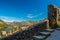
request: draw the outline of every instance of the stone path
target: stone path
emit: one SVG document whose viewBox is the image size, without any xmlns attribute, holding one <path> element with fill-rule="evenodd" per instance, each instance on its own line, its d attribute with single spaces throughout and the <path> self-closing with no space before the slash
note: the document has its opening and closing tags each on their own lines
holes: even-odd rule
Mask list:
<svg viewBox="0 0 60 40">
<path fill-rule="evenodd" d="M 59 28 L 55 30 L 46 40 L 60 40 L 60 29 Z"/>
</svg>

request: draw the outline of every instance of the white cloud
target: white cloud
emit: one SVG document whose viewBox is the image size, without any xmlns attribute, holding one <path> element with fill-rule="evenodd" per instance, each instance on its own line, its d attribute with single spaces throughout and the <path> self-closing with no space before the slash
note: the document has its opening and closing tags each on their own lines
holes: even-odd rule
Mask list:
<svg viewBox="0 0 60 40">
<path fill-rule="evenodd" d="M 21 18 L 10 17 L 6 16 L 0 16 L 0 19 L 6 22 L 10 22 L 17 21 L 21 22 L 22 21 L 26 21 Z"/>
<path fill-rule="evenodd" d="M 28 14 L 27 17 L 30 18 L 35 18 L 44 14 L 41 13 L 36 15 L 30 14 Z"/>
<path fill-rule="evenodd" d="M 33 14 L 28 14 L 27 16 L 28 18 L 32 18 L 35 17 L 31 15 Z"/>
</svg>

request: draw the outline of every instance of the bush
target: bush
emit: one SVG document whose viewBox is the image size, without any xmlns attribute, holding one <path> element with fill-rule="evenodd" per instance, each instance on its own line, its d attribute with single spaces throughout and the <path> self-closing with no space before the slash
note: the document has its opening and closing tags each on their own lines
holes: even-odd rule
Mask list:
<svg viewBox="0 0 60 40">
<path fill-rule="evenodd" d="M 54 24 L 52 28 L 55 29 L 59 27 L 58 24 Z"/>
</svg>

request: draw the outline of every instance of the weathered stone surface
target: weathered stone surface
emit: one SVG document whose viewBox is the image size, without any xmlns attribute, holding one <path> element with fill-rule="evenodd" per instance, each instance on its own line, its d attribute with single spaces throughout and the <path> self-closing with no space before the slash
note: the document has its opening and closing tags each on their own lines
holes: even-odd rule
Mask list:
<svg viewBox="0 0 60 40">
<path fill-rule="evenodd" d="M 55 25 L 53 24 L 57 24 L 57 10 L 59 10 L 55 7 L 56 6 L 51 4 L 49 5 L 48 6 L 48 14 L 49 26 L 52 27 Z"/>
<path fill-rule="evenodd" d="M 44 35 L 49 35 L 51 33 L 49 32 L 39 32 Z"/>
<path fill-rule="evenodd" d="M 60 30 L 56 30 L 45 40 L 60 40 Z"/>
<path fill-rule="evenodd" d="M 40 36 L 33 36 L 33 39 L 36 40 L 42 40 L 47 36 L 43 36 L 39 35 Z"/>
<path fill-rule="evenodd" d="M 48 6 L 48 14 L 49 26 L 52 27 L 57 24 L 58 25 L 60 26 L 60 8 L 57 8 L 55 5 L 51 4 L 49 5 Z"/>
<path fill-rule="evenodd" d="M 45 29 L 45 31 L 52 32 L 56 29 Z"/>
</svg>

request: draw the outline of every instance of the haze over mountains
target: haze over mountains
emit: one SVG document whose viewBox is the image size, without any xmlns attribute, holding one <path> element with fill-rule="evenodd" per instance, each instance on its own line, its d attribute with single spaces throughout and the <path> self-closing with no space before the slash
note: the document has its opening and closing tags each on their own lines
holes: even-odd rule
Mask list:
<svg viewBox="0 0 60 40">
<path fill-rule="evenodd" d="M 11 22 L 5 22 L 2 20 L 0 20 L 0 25 L 11 25 L 20 26 L 27 25 L 31 25 L 43 22 L 45 20 L 43 20 L 31 21 L 30 20 L 28 21 L 19 22 L 15 21 Z"/>
</svg>

